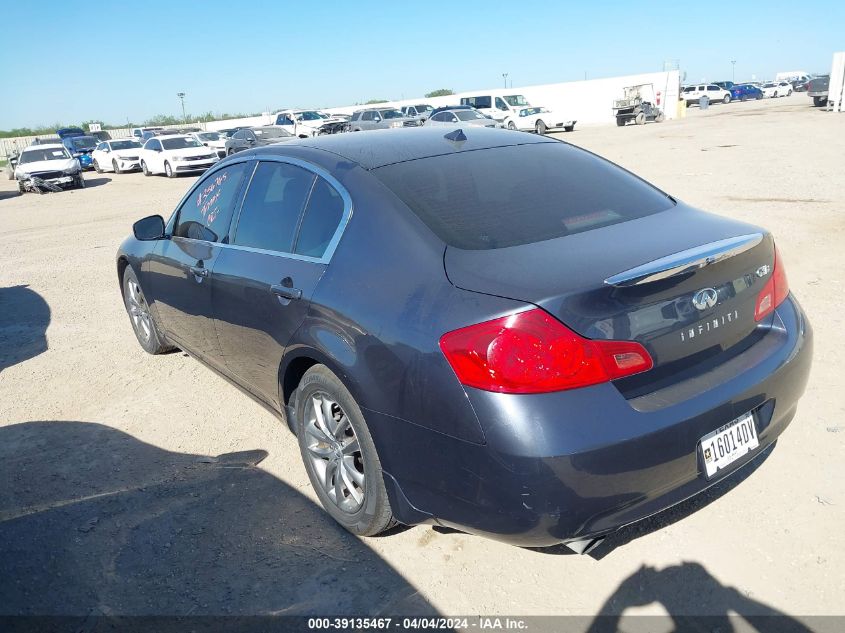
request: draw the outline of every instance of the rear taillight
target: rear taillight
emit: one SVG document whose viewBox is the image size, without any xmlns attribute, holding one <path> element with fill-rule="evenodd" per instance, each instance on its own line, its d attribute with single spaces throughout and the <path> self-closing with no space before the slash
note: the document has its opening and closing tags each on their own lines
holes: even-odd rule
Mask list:
<svg viewBox="0 0 845 633">
<path fill-rule="evenodd" d="M 503 393 L 538 393 L 572 389 L 605 382 L 651 369 L 653 362 L 645 348 L 638 343 L 627 341 L 597 341 L 583 338 L 540 309 L 534 309 L 462 328 L 445 334 L 440 338 L 440 348 L 462 384 L 484 390 Z"/>
<path fill-rule="evenodd" d="M 778 249 L 775 246 L 774 253 L 774 260 L 772 274 L 758 295 L 755 307 L 755 320 L 760 321 L 768 315 L 785 300 L 789 293 L 789 288 L 784 266 Z"/>
</svg>

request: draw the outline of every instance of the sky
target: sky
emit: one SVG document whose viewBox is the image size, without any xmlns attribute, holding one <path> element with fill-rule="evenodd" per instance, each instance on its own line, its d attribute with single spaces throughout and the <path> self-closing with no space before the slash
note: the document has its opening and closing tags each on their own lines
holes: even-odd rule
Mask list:
<svg viewBox="0 0 845 633">
<path fill-rule="evenodd" d="M 413 98 L 440 87 L 460 91 L 503 86 L 503 72 L 514 87 L 658 71 L 666 60 L 677 60 L 688 82 L 730 80 L 734 61 L 737 81 L 772 78 L 777 71 L 830 72 L 832 52 L 845 49 L 845 2 L 837 0 L 794 2 L 746 2 L 722 0 L 663 2 L 477 2 L 473 0 L 394 2 L 359 0 L 309 2 L 213 0 L 79 3 L 62 0 L 40 0 L 36 15 L 25 1 L 5 0 L 0 7 L 4 25 L 0 46 L 0 129 L 92 120 L 113 124 L 138 122 L 158 114 L 182 114 L 177 92 L 183 92 L 188 113 L 248 113 L 292 107 L 332 107 L 380 99 Z"/>
</svg>

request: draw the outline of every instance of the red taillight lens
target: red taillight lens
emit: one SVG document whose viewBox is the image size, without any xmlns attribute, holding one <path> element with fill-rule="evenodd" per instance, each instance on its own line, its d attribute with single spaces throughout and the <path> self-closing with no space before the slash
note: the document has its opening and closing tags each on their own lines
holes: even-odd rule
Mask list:
<svg viewBox="0 0 845 633">
<path fill-rule="evenodd" d="M 539 308 L 526 311 L 459 329 L 442 335 L 439 346 L 462 384 L 484 390 L 505 393 L 538 393 L 572 389 L 604 382 L 652 369 L 652 358 L 640 343 L 624 341 L 598 341 L 583 338 Z"/>
<path fill-rule="evenodd" d="M 785 300 L 789 293 L 789 288 L 784 266 L 778 249 L 775 246 L 773 268 L 771 276 L 766 283 L 761 291 L 758 295 L 755 307 L 755 320 L 759 321 L 763 319 Z"/>
</svg>

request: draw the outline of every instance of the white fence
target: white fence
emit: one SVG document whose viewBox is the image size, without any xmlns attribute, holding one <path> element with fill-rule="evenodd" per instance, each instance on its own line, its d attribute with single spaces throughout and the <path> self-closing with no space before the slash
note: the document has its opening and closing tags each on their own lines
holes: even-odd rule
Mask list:
<svg viewBox="0 0 845 633">
<path fill-rule="evenodd" d="M 612 100 L 623 97 L 623 87 L 651 83 L 667 119 L 676 118 L 680 86 L 679 71 L 667 71 L 581 81 L 515 87 L 507 89 L 499 88 L 483 88 L 446 97 L 426 98 L 422 97 L 389 102 L 381 105 L 397 107 L 419 103 L 428 103 L 436 107 L 457 104 L 462 96 L 523 94 L 532 105 L 543 106 L 561 113 L 568 119 L 578 120 L 578 124 L 608 124 L 614 122 Z M 266 113 L 253 117 L 163 126 L 174 128 L 190 126 L 212 131 L 239 126 L 253 126 L 271 123 L 271 113 Z M 58 138 L 52 135 L 0 139 L 0 156 L 6 157 L 15 149 L 19 150 L 29 145 L 37 138 Z M 366 106 L 353 105 L 326 109 L 329 112 L 349 114 Z M 131 136 L 131 128 L 107 130 L 114 139 Z"/>
</svg>

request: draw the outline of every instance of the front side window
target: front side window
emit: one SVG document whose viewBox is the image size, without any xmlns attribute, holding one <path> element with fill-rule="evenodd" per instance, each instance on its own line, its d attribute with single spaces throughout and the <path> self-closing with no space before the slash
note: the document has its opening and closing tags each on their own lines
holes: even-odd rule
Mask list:
<svg viewBox="0 0 845 633">
<path fill-rule="evenodd" d="M 471 105 L 476 108 L 491 108 L 492 102 L 491 97 L 487 96 L 481 96 L 477 97 L 472 97 L 467 100 L 467 105 Z M 462 99 L 462 105 L 464 100 Z"/>
<path fill-rule="evenodd" d="M 496 105 L 496 108 L 500 110 L 509 110 L 509 109 L 506 103 L 501 98 L 497 97 L 495 101 Z"/>
<path fill-rule="evenodd" d="M 144 147 L 146 149 L 156 151 L 161 149 L 161 143 L 156 139 L 149 139 L 146 143 Z"/>
<path fill-rule="evenodd" d="M 291 254 L 298 220 L 315 178 L 314 174 L 300 167 L 286 163 L 276 162 L 260 162 L 255 171 L 245 196 L 233 243 L 237 245 Z"/>
<path fill-rule="evenodd" d="M 472 110 L 463 110 L 456 113 L 458 119 L 464 121 L 469 121 L 481 119 L 487 119 L 483 115 L 476 111 Z M 531 113 L 523 109 L 524 115 L 521 111 L 520 116 L 525 116 Z"/>
<path fill-rule="evenodd" d="M 404 115 L 400 111 L 396 110 L 385 110 L 380 113 L 384 119 L 393 119 L 404 118 Z"/>
<path fill-rule="evenodd" d="M 344 201 L 338 191 L 322 178 L 318 177 L 306 207 L 300 230 L 296 240 L 294 252 L 298 254 L 318 258 L 323 256 L 341 221 L 344 209 Z"/>
<path fill-rule="evenodd" d="M 374 119 L 374 112 L 370 111 L 368 111 L 361 114 L 361 120 L 366 121 L 370 121 Z"/>
<path fill-rule="evenodd" d="M 240 184 L 246 169 L 247 163 L 236 163 L 207 176 L 184 203 L 180 210 L 173 234 L 177 237 L 213 242 L 220 242 L 227 234 Z"/>
<path fill-rule="evenodd" d="M 99 144 L 98 145 L 96 149 L 98 151 L 107 151 L 108 147 L 107 143 L 104 142 Z"/>
</svg>

